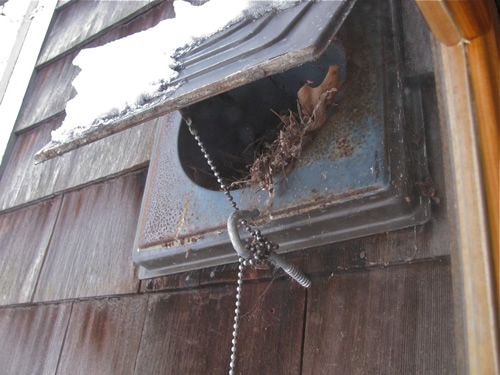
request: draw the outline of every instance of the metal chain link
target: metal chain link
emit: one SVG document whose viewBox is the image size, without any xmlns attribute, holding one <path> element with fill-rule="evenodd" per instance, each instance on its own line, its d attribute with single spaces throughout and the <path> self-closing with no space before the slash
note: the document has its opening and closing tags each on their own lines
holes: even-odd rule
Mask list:
<svg viewBox="0 0 500 375">
<path fill-rule="evenodd" d="M 233 328 L 232 335 L 232 341 L 230 361 L 229 369 L 229 375 L 234 375 L 235 373 L 236 356 L 237 340 L 238 330 L 239 326 L 240 306 L 241 294 L 243 279 L 244 259 L 240 257 L 239 260 L 239 269 L 237 283 L 236 294 L 235 311 Z"/>
<path fill-rule="evenodd" d="M 243 279 L 243 272 L 245 266 L 264 263 L 269 263 L 270 258 L 274 264 L 279 266 L 285 270 L 288 274 L 303 286 L 307 288 L 310 284 L 310 280 L 299 270 L 294 266 L 284 261 L 273 252 L 278 249 L 279 245 L 271 241 L 257 229 L 253 229 L 244 218 L 239 222 L 252 237 L 251 241 L 244 246 L 254 256 L 248 259 L 239 256 L 238 277 L 237 282 L 236 297 L 234 321 L 232 335 L 232 340 L 229 375 L 235 375 L 236 351 L 237 339 L 239 323 L 241 294 Z M 221 189 L 226 196 L 228 201 L 235 211 L 240 211 L 236 203 L 227 186 L 224 182 L 214 163 L 200 139 L 197 130 L 193 128 L 191 117 L 183 116 L 186 123 L 191 134 L 197 142 L 199 147 L 218 182 Z"/>
<path fill-rule="evenodd" d="M 249 259 L 239 258 L 239 269 L 237 283 L 234 321 L 232 335 L 232 345 L 231 350 L 229 375 L 235 375 L 236 349 L 239 322 L 241 294 L 242 286 L 243 270 L 245 266 L 266 262 L 271 252 L 278 249 L 279 245 L 272 242 L 262 235 L 259 229 L 254 229 L 248 224 L 247 220 L 241 220 L 241 225 L 243 225 L 246 231 L 250 233 L 253 238 L 251 242 L 245 246 L 254 254 L 253 259 Z M 191 118 L 185 115 L 184 119 L 192 136 L 193 136 L 218 182 L 221 189 L 227 198 L 234 210 L 239 210 L 236 203 L 227 186 L 221 177 L 212 159 L 204 146 L 196 129 L 194 129 Z"/>
<path fill-rule="evenodd" d="M 247 245 L 247 247 L 254 255 L 253 259 L 244 260 L 244 266 L 263 263 L 267 261 L 271 252 L 271 251 L 279 249 L 279 245 L 269 240 L 268 238 L 261 234 L 260 230 L 254 229 L 248 224 L 247 220 L 241 220 L 241 223 L 247 232 L 253 237 L 252 242 Z M 227 186 L 224 182 L 214 163 L 201 140 L 197 130 L 193 126 L 191 118 L 185 115 L 184 120 L 188 127 L 189 131 L 196 141 L 199 147 L 218 182 L 221 189 L 227 198 L 234 210 L 239 210 L 236 203 Z"/>
</svg>

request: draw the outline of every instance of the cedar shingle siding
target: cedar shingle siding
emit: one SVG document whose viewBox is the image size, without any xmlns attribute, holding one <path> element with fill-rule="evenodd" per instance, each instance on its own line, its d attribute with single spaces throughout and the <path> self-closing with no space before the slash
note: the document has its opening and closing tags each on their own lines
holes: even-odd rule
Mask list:
<svg viewBox="0 0 500 375">
<path fill-rule="evenodd" d="M 66 102 L 75 94 L 71 82 L 78 70 L 70 63 L 81 48 L 100 45 L 149 27 L 174 14 L 171 1 L 107 2 L 70 1 L 57 9 L 16 124 L 17 137 L 0 182 L 0 369 L 1 374 L 223 374 L 228 372 L 237 267 L 233 264 L 141 281 L 132 260 L 133 245 L 157 119 L 39 165 L 33 165 L 33 154 L 49 141 L 51 131 L 61 124 Z M 428 142 L 430 167 L 442 204 L 433 206 L 432 219 L 428 224 L 287 254 L 287 258 L 313 277 L 311 289 L 302 289 L 279 271 L 245 270 L 237 366 L 237 374 L 456 374 L 454 315 L 453 309 L 449 234 L 439 128 L 434 128 Z M 418 45 L 425 61 L 431 61 L 430 47 L 421 17 L 412 1 L 402 0 L 405 18 L 413 21 L 401 25 L 418 29 L 425 40 Z M 408 71 L 415 71 L 413 47 L 410 43 L 406 52 Z M 367 0 L 359 0 L 355 7 L 362 7 Z"/>
</svg>

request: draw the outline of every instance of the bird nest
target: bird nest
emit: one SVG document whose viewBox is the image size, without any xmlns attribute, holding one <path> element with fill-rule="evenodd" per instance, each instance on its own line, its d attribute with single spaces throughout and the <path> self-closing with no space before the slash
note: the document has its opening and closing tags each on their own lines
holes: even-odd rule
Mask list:
<svg viewBox="0 0 500 375">
<path fill-rule="evenodd" d="M 273 193 L 276 178 L 285 179 L 295 162 L 300 160 L 302 152 L 313 139 L 318 130 L 327 122 L 328 114 L 334 105 L 334 99 L 343 82 L 339 80 L 339 66 L 330 66 L 328 71 L 322 83 L 316 87 L 311 87 L 312 82 L 308 81 L 297 93 L 297 111 L 290 110 L 285 114 L 281 115 L 273 111 L 280 118 L 280 126 L 276 138 L 270 142 L 263 139 L 258 146 L 253 164 L 248 166 L 248 176 L 240 180 L 233 182 L 231 186 L 239 188 L 246 187 L 258 187 Z"/>
</svg>

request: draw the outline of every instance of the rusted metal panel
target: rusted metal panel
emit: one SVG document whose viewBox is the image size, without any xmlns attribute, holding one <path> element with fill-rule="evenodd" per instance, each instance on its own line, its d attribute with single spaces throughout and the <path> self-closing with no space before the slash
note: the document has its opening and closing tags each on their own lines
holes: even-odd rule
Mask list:
<svg viewBox="0 0 500 375">
<path fill-rule="evenodd" d="M 64 111 L 66 104 L 76 93 L 71 83 L 80 71 L 72 62 L 78 51 L 74 52 L 45 66 L 34 72 L 15 127 L 18 132 Z M 173 16 L 173 8 L 171 2 L 162 2 L 157 6 L 127 23 L 105 33 L 97 39 L 86 44 L 81 48 L 89 48 L 98 46 L 148 28 L 155 25 L 162 20 Z M 95 2 L 84 2 L 89 4 L 108 3 L 103 1 Z"/>
<path fill-rule="evenodd" d="M 57 374 L 132 374 L 134 370 L 135 360 L 139 346 L 146 311 L 148 296 L 136 296 L 134 297 L 112 298 L 97 300 L 74 302 L 68 329 L 60 359 Z"/>
<path fill-rule="evenodd" d="M 205 373 L 222 374 L 228 372 L 235 297 L 235 284 L 179 293 L 151 295 L 140 349 L 138 354 L 135 374 L 200 374 Z M 296 284 L 285 281 L 275 281 L 270 284 L 267 282 L 243 284 L 240 326 L 238 345 L 237 373 L 260 374 L 300 374 L 302 335 L 304 316 L 305 290 Z"/>
<path fill-rule="evenodd" d="M 137 292 L 139 287 L 135 268 L 132 262 L 131 252 L 145 179 L 145 172 L 141 171 L 81 189 L 64 195 L 61 210 L 37 286 L 34 301 L 46 301 L 72 298 L 129 293 Z"/>
<path fill-rule="evenodd" d="M 308 300 L 303 363 L 303 374 L 415 374 L 456 374 L 454 335 L 454 322 L 451 277 L 451 268 L 448 259 L 389 268 L 343 274 L 317 280 L 313 279 L 312 286 L 308 292 Z"/>
<path fill-rule="evenodd" d="M 157 119 L 95 143 L 87 148 L 81 149 L 46 163 L 35 165 L 33 161 L 33 154 L 50 139 L 50 132 L 59 126 L 63 118 L 59 116 L 36 128 L 23 133 L 17 137 L 16 143 L 0 182 L 0 211 L 9 210 L 36 200 L 42 199 L 107 177 L 144 167 L 148 164 L 154 141 Z"/>
<path fill-rule="evenodd" d="M 337 63 L 347 76 L 339 94 L 339 101 L 328 120 L 285 178 L 278 176 L 274 194 L 258 191 L 258 187 L 234 190 L 232 194 L 241 209 L 258 208 L 261 214 L 257 221 L 264 233 L 280 244 L 280 253 L 424 223 L 431 217 L 429 199 L 417 187 L 427 174 L 422 98 L 427 95 L 420 82 L 403 82 L 402 62 L 398 40 L 391 31 L 399 20 L 382 3 L 356 6 L 337 34 L 346 52 L 334 42 L 321 59 L 188 107 L 201 139 L 210 155 L 222 154 L 216 168 L 228 157 L 220 149 L 220 144 L 237 142 L 255 128 L 252 121 L 246 122 L 251 113 L 284 109 L 261 105 L 255 96 L 271 97 L 277 96 L 270 87 L 299 87 L 311 73 Z M 134 258 L 141 267 L 140 277 L 144 278 L 231 262 L 237 259 L 226 232 L 226 222 L 232 210 L 224 194 L 201 185 L 194 174 L 186 173 L 191 168 L 205 173 L 215 181 L 198 147 L 177 113 L 164 118 L 150 172 L 137 238 L 137 251 Z M 380 15 L 360 30 L 358 25 L 375 13 Z M 226 120 L 236 113 L 241 121 Z M 252 102 L 246 112 L 241 108 Z M 242 154 L 226 152 L 237 157 Z M 405 87 L 410 94 L 404 97 Z M 415 142 L 415 133 L 421 138 Z M 218 143 L 206 141 L 214 138 Z"/>
<path fill-rule="evenodd" d="M 71 303 L 62 303 L 58 304 L 44 305 L 0 309 L 0 363 L 1 373 L 5 375 L 34 374 L 55 374 L 71 310 Z"/>
<path fill-rule="evenodd" d="M 166 85 L 165 90 L 157 93 L 143 107 L 91 128 L 80 136 L 70 137 L 66 143 L 50 143 L 37 154 L 37 160 L 43 161 L 84 145 L 116 132 L 215 95 L 316 59 L 325 51 L 353 4 L 352 0 L 341 1 L 303 2 L 295 7 L 279 13 L 262 17 L 256 21 L 237 24 L 224 31 L 221 35 L 217 34 L 198 47 L 177 59 L 182 67 L 176 80 Z M 169 90 L 175 86 L 175 91 Z"/>
<path fill-rule="evenodd" d="M 29 302 L 31 301 L 54 227 L 61 203 L 61 198 L 56 198 L 51 201 L 35 205 L 6 214 L 0 215 L 0 304 L 4 305 Z"/>
<path fill-rule="evenodd" d="M 47 35 L 36 65 L 41 65 L 75 47 L 120 22 L 126 22 L 126 20 L 132 18 L 142 11 L 145 6 L 158 0 L 134 1 L 83 1 L 77 0 L 57 11 L 52 22 L 51 27 Z"/>
</svg>

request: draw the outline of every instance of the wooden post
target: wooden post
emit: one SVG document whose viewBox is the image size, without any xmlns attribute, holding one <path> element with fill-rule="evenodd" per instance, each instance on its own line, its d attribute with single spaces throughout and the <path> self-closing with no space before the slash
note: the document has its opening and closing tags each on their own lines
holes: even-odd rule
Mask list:
<svg viewBox="0 0 500 375">
<path fill-rule="evenodd" d="M 471 374 L 495 374 L 499 372 L 498 355 L 498 339 L 497 324 L 500 310 L 499 247 L 499 133 L 500 122 L 499 65 L 499 42 L 498 11 L 492 0 L 465 0 L 461 1 L 443 0 L 430 1 L 415 0 L 434 35 L 440 42 L 440 58 L 443 65 L 442 74 L 448 131 L 451 147 L 451 156 L 456 196 L 456 230 L 459 250 L 455 259 L 461 285 L 457 294 L 462 299 L 468 370 Z M 493 267 L 496 282 L 492 280 L 491 273 Z"/>
</svg>

